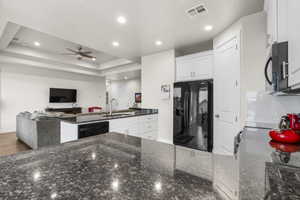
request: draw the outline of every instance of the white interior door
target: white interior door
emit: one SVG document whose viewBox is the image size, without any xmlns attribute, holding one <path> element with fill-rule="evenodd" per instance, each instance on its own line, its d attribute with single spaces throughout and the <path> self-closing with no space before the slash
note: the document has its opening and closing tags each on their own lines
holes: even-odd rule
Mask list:
<svg viewBox="0 0 300 200">
<path fill-rule="evenodd" d="M 239 127 L 240 96 L 240 89 L 239 85 L 240 81 L 239 79 L 240 75 L 240 60 L 239 41 L 237 37 L 236 37 L 224 43 L 215 50 L 215 67 L 214 90 L 214 152 L 220 154 L 227 154 L 232 155 L 234 147 L 234 136 L 238 133 Z"/>
</svg>

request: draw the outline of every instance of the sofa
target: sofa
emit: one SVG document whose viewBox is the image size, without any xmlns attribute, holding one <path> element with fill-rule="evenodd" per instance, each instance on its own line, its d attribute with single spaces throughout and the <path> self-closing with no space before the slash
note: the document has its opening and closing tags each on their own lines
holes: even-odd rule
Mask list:
<svg viewBox="0 0 300 200">
<path fill-rule="evenodd" d="M 57 118 L 44 116 L 40 116 L 33 113 L 25 112 L 21 112 L 16 117 L 16 132 L 17 138 L 26 144 L 33 149 L 36 149 L 47 146 L 60 144 L 60 120 Z"/>
</svg>

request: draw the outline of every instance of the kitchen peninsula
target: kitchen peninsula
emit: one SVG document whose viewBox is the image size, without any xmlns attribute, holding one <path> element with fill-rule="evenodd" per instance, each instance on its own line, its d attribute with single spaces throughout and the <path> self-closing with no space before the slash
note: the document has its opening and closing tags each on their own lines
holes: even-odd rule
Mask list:
<svg viewBox="0 0 300 200">
<path fill-rule="evenodd" d="M 176 146 L 151 140 L 111 132 L 108 133 L 54 146 L 17 154 L 12 156 L 2 157 L 0 164 L 1 171 L 0 178 L 0 199 L 106 199 L 185 199 L 204 199 L 215 200 L 220 198 L 215 191 L 215 186 L 220 184 L 203 179 L 178 170 L 176 164 Z M 287 153 L 286 149 L 294 149 L 289 145 L 284 146 L 271 142 L 267 133 L 268 129 L 245 128 L 238 140 L 240 141 L 236 158 L 239 163 L 239 189 L 237 194 L 241 200 L 281 199 L 288 196 L 292 199 L 300 199 L 298 176 L 299 178 L 300 154 L 296 151 Z M 218 162 L 231 162 L 230 157 L 216 154 L 214 160 Z M 220 177 L 226 177 L 227 173 L 221 170 L 215 165 L 213 170 Z"/>
<path fill-rule="evenodd" d="M 0 175 L 0 199 L 37 199 L 41 200 L 48 199 L 112 199 L 119 200 L 145 199 L 149 200 L 154 199 L 168 199 L 172 200 L 181 199 L 189 200 L 194 199 L 204 199 L 215 200 L 216 198 L 211 182 L 179 171 L 175 170 L 174 166 L 175 159 L 174 154 L 176 146 L 145 139 L 113 133 L 109 133 L 102 135 L 91 137 L 60 145 L 6 157 L 2 157 L 0 161 L 1 174 Z"/>
<path fill-rule="evenodd" d="M 109 132 L 116 132 L 128 135 L 144 138 L 155 140 L 157 139 L 158 119 L 158 110 L 154 109 L 140 109 L 136 110 L 131 110 L 119 112 L 114 112 L 111 114 L 104 113 L 92 114 L 86 114 L 75 116 L 76 117 L 61 118 L 61 143 L 72 141 L 82 138 L 101 134 Z"/>
<path fill-rule="evenodd" d="M 77 140 L 83 138 L 111 132 L 116 132 L 129 135 L 155 140 L 157 139 L 158 131 L 158 110 L 154 109 L 130 109 L 108 113 L 101 112 L 95 113 L 66 114 L 60 113 L 34 113 L 24 112 L 17 115 L 17 138 L 32 148 L 37 149 L 42 147 L 64 143 Z"/>
</svg>

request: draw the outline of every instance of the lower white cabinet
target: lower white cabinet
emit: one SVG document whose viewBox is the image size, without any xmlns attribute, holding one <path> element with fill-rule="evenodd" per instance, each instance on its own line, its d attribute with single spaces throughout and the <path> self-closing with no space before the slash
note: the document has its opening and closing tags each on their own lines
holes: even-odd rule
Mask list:
<svg viewBox="0 0 300 200">
<path fill-rule="evenodd" d="M 151 115 L 132 117 L 126 118 L 114 119 L 110 120 L 109 129 L 110 132 L 115 132 L 122 133 L 127 135 L 139 137 L 147 139 L 155 140 L 157 139 L 158 129 L 158 117 L 156 113 L 155 115 Z"/>
<path fill-rule="evenodd" d="M 199 177 L 212 181 L 213 173 L 213 168 L 212 170 L 213 164 L 213 154 L 208 152 L 205 152 L 180 146 L 176 146 L 176 161 L 175 163 L 176 169 L 180 170 Z"/>
<path fill-rule="evenodd" d="M 213 185 L 217 192 L 226 200 L 238 200 L 239 198 L 239 173 L 238 160 L 235 159 L 234 156 L 231 156 L 214 154 L 213 157 Z"/>
<path fill-rule="evenodd" d="M 78 126 L 79 125 L 70 123 L 62 122 L 61 123 L 61 134 L 60 143 L 62 143 L 78 140 Z"/>
<path fill-rule="evenodd" d="M 109 121 L 109 132 L 115 132 L 147 139 L 153 140 L 157 140 L 158 134 L 158 117 L 157 113 L 152 115 L 138 116 L 133 117 L 113 119 Z M 61 121 L 61 143 L 63 143 L 78 140 L 78 124 L 74 124 Z"/>
<path fill-rule="evenodd" d="M 123 133 L 123 134 L 135 136 L 137 133 L 138 135 L 138 118 L 136 117 L 128 117 L 130 118 L 125 118 L 113 119 L 109 121 L 109 130 L 110 132 L 114 132 Z"/>
</svg>

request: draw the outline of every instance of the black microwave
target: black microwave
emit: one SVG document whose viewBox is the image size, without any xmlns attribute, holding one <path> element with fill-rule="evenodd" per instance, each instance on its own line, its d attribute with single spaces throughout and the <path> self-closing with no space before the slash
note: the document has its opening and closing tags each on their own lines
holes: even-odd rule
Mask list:
<svg viewBox="0 0 300 200">
<path fill-rule="evenodd" d="M 265 67 L 265 75 L 267 82 L 271 85 L 272 85 L 274 91 L 277 92 L 288 92 L 290 89 L 288 83 L 288 75 L 289 71 L 288 62 L 288 42 L 283 42 L 279 43 L 274 43 L 272 46 L 272 54 L 270 58 L 268 60 Z M 269 66 L 272 66 L 272 78 L 270 79 L 268 75 L 268 70 Z"/>
</svg>

